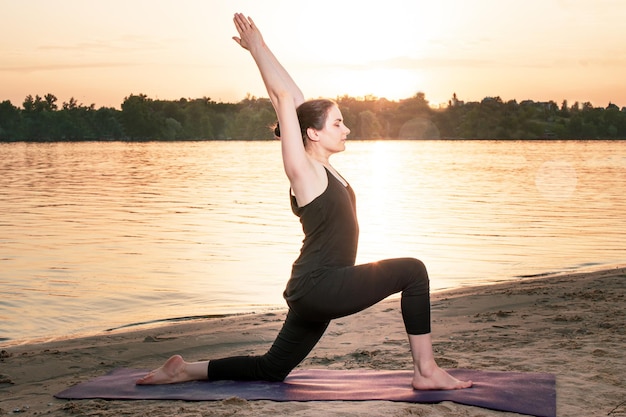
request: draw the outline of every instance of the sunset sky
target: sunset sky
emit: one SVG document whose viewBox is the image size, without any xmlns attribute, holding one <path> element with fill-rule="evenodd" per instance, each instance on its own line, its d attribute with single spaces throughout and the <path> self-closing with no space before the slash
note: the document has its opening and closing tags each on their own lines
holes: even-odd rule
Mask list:
<svg viewBox="0 0 626 417">
<path fill-rule="evenodd" d="M 237 102 L 247 95 L 267 97 L 251 56 L 230 38 L 236 34 L 231 15 L 238 10 L 253 17 L 270 47 L 300 85 L 307 98 L 370 95 L 396 100 L 423 92 L 432 105 L 447 102 L 455 92 L 460 100 L 478 101 L 487 96 L 500 96 L 503 100 L 568 101 L 590 102 L 603 108 L 610 102 L 626 107 L 626 3 L 622 0 L 404 0 L 388 0 L 375 2 L 327 0 L 309 2 L 289 0 L 127 0 L 87 1 L 83 0 L 31 1 L 0 0 L 0 101 L 7 100 L 20 107 L 27 95 L 55 94 L 59 104 L 73 97 L 80 103 L 119 108 L 126 95 L 144 93 L 150 98 L 170 100 L 205 97 L 224 102 Z"/>
</svg>

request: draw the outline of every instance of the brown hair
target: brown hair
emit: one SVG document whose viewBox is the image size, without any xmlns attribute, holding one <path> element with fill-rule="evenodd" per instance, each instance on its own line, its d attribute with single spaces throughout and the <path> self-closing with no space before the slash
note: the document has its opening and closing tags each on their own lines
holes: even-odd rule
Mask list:
<svg viewBox="0 0 626 417">
<path fill-rule="evenodd" d="M 297 115 L 301 131 L 303 142 L 306 146 L 307 137 L 307 129 L 312 128 L 318 130 L 323 130 L 329 110 L 337 104 L 333 100 L 327 99 L 315 99 L 313 100 L 306 101 L 297 107 Z M 278 123 L 276 123 L 274 130 L 276 137 L 280 138 L 280 129 Z"/>
</svg>

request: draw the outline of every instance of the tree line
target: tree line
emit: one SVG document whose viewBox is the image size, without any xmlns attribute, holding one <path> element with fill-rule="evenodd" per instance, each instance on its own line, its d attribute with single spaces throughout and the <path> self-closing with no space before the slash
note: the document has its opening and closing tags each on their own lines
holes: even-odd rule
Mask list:
<svg viewBox="0 0 626 417">
<path fill-rule="evenodd" d="M 152 99 L 143 94 L 127 96 L 121 105 L 121 109 L 81 105 L 73 98 L 59 105 L 58 100 L 52 93 L 42 97 L 27 95 L 20 109 L 7 100 L 0 103 L 0 141 L 64 141 L 109 140 L 139 141 L 146 140 L 252 140 L 274 138 L 271 127 L 275 122 L 275 115 L 269 99 L 249 96 L 237 103 L 218 103 L 206 97 L 168 101 Z M 611 102 L 605 107 L 593 107 L 590 102 L 569 104 L 565 100 L 559 106 L 555 101 L 543 102 L 510 100 L 505 102 L 499 97 L 487 97 L 479 102 L 463 102 L 454 94 L 446 106 L 432 108 L 422 92 L 408 98 L 396 101 L 370 96 L 359 98 L 344 96 L 336 98 L 347 126 L 351 129 L 350 139 L 626 139 L 626 107 L 620 108 Z"/>
</svg>

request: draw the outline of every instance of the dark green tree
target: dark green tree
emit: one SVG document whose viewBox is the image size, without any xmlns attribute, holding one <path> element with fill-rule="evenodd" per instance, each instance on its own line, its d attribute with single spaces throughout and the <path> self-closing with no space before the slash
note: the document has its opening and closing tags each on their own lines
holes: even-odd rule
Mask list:
<svg viewBox="0 0 626 417">
<path fill-rule="evenodd" d="M 154 101 L 143 94 L 127 96 L 121 106 L 122 109 L 121 120 L 125 133 L 130 139 L 149 140 L 160 139 L 164 123 L 164 119 L 158 117 L 153 108 Z"/>
<path fill-rule="evenodd" d="M 13 105 L 8 99 L 0 103 L 0 141 L 13 141 L 22 139 L 21 130 L 22 126 L 21 115 L 19 109 Z"/>
</svg>

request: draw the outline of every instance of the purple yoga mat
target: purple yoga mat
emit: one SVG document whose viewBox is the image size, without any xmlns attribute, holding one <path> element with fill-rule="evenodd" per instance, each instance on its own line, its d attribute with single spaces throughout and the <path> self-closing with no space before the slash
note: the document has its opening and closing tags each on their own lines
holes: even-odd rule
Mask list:
<svg viewBox="0 0 626 417">
<path fill-rule="evenodd" d="M 120 368 L 92 380 L 75 385 L 54 396 L 63 399 L 87 399 L 92 398 L 130 400 L 135 399 L 204 401 L 219 400 L 235 397 L 249 400 L 296 401 L 364 401 L 379 400 L 418 403 L 435 403 L 447 401 L 501 411 L 513 412 L 541 417 L 556 417 L 556 401 L 555 378 L 553 374 L 485 371 L 462 369 L 450 369 L 449 373 L 460 379 L 471 379 L 474 383 L 473 388 L 450 391 L 417 391 L 411 388 L 412 371 L 344 370 L 294 370 L 284 382 L 200 381 L 169 385 L 139 386 L 134 383 L 137 379 L 146 374 L 148 370 Z"/>
</svg>

